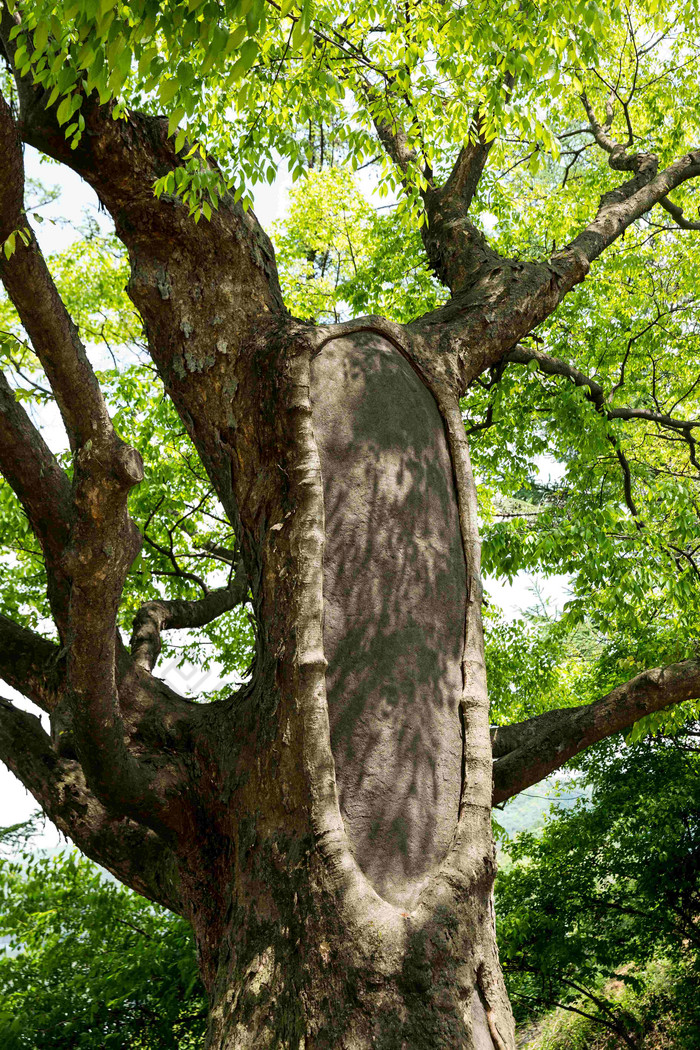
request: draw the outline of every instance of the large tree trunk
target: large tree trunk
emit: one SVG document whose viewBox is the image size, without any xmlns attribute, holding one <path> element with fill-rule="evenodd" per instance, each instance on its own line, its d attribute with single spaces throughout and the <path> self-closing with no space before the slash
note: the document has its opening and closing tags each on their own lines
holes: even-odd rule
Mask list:
<svg viewBox="0 0 700 1050">
<path fill-rule="evenodd" d="M 256 842 L 250 856 L 251 876 L 249 893 L 238 895 L 219 949 L 219 969 L 211 985 L 212 1003 L 207 1048 L 353 1048 L 487 1050 L 512 1046 L 512 1026 L 507 1003 L 488 976 L 495 959 L 492 916 L 483 887 L 457 905 L 454 901 L 420 908 L 409 918 L 377 898 L 341 899 L 329 883 L 323 860 L 310 843 L 282 834 Z"/>
<path fill-rule="evenodd" d="M 257 389 L 238 393 L 249 405 L 268 406 L 250 432 L 260 453 L 239 452 L 238 488 L 258 486 L 257 514 L 248 494 L 242 522 L 252 579 L 259 565 L 258 616 L 264 627 L 254 682 L 265 681 L 266 711 L 253 684 L 255 742 L 244 749 L 231 773 L 237 787 L 233 889 L 225 877 L 209 907 L 192 914 L 212 1005 L 208 1047 L 347 1047 L 489 1049 L 513 1047 L 513 1023 L 498 966 L 491 895 L 495 868 L 490 823 L 491 767 L 478 599 L 467 602 L 467 578 L 479 572 L 470 507 L 460 506 L 459 488 L 472 477 L 435 398 L 407 358 L 379 332 L 363 331 L 314 345 L 303 331 L 291 352 L 287 337 L 269 336 L 263 368 L 251 370 Z M 260 546 L 262 515 L 268 520 Z"/>
</svg>

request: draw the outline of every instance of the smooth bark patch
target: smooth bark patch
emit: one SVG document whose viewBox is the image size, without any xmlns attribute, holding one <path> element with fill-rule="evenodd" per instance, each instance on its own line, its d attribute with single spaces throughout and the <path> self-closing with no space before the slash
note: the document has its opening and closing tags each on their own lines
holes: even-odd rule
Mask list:
<svg viewBox="0 0 700 1050">
<path fill-rule="evenodd" d="M 313 420 L 322 464 L 326 522 L 324 566 L 325 646 L 332 743 L 341 810 L 357 859 L 379 893 L 394 904 L 410 907 L 427 877 L 446 852 L 456 824 L 461 786 L 462 743 L 458 713 L 465 617 L 466 570 L 459 525 L 456 494 L 443 423 L 433 397 L 408 362 L 383 337 L 369 332 L 333 340 L 312 363 Z"/>
</svg>

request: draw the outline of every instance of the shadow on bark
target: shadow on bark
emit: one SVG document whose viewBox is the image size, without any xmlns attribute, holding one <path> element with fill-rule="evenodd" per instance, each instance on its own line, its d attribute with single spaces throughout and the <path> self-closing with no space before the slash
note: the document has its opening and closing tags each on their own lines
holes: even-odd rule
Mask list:
<svg viewBox="0 0 700 1050">
<path fill-rule="evenodd" d="M 312 376 L 314 424 L 321 455 L 326 515 L 326 544 L 324 560 L 325 640 L 332 742 L 341 809 L 358 861 L 379 893 L 390 902 L 410 908 L 426 877 L 445 855 L 457 820 L 461 782 L 462 743 L 458 710 L 465 615 L 466 574 L 452 470 L 442 421 L 434 399 L 408 362 L 384 338 L 368 333 L 331 342 L 314 361 Z"/>
</svg>

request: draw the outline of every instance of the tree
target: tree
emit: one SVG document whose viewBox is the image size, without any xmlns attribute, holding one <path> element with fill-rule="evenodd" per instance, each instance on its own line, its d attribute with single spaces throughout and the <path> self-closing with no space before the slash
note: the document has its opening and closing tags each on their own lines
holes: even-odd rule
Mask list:
<svg viewBox="0 0 700 1050">
<path fill-rule="evenodd" d="M 598 699 L 490 729 L 485 671 L 477 497 L 463 416 L 505 457 L 526 408 L 500 415 L 525 366 L 550 404 L 575 473 L 580 487 L 566 507 L 527 491 L 538 524 L 517 538 L 498 514 L 490 524 L 490 558 L 506 573 L 547 548 L 554 563 L 581 560 L 581 544 L 603 539 L 595 572 L 587 561 L 569 621 L 581 616 L 580 598 L 595 593 L 593 621 L 607 612 L 622 625 L 620 563 L 634 598 L 692 604 L 697 532 L 695 417 L 675 411 L 697 403 L 677 346 L 693 332 L 677 319 L 689 296 L 652 275 L 648 327 L 628 332 L 621 354 L 599 354 L 591 333 L 596 304 L 634 316 L 627 279 L 642 299 L 643 274 L 616 261 L 623 236 L 641 261 L 655 245 L 664 266 L 699 224 L 685 215 L 700 169 L 694 84 L 696 12 L 690 4 L 667 26 L 653 1 L 631 12 L 590 3 L 359 5 L 350 13 L 331 4 L 137 3 L 39 2 L 2 7 L 2 48 L 9 73 L 0 107 L 2 281 L 61 412 L 71 456 L 59 463 L 6 380 L 0 390 L 0 467 L 41 550 L 54 639 L 29 628 L 25 608 L 1 618 L 0 676 L 51 715 L 51 738 L 33 717 L 2 701 L 0 753 L 61 829 L 123 882 L 191 922 L 210 1005 L 207 1047 L 512 1048 L 513 1020 L 496 954 L 490 807 L 534 783 L 588 746 L 648 715 L 700 695 L 700 669 L 690 635 L 674 636 L 678 658 L 625 680 L 618 665 Z M 195 486 L 204 473 L 226 516 L 188 557 L 203 556 L 204 577 L 184 567 L 172 537 L 183 516 L 140 517 L 139 493 L 155 451 L 111 418 L 103 390 L 25 216 L 23 142 L 74 169 L 95 189 L 129 255 L 129 289 L 158 375 L 196 453 Z M 393 223 L 411 227 L 443 292 L 421 317 L 368 316 L 317 325 L 286 310 L 270 242 L 250 210 L 245 181 L 274 176 L 277 155 L 297 174 L 322 151 L 328 127 L 340 129 L 346 163 L 358 166 L 378 156 L 402 201 Z M 154 674 L 165 630 L 210 625 L 250 596 L 255 624 L 253 673 L 236 692 L 201 705 L 174 693 Z M 146 589 L 127 648 L 117 624 L 137 592 L 142 531 L 174 590 Z M 669 442 L 672 488 L 651 493 L 660 471 L 656 444 L 634 476 L 628 453 L 632 433 Z M 670 340 L 666 319 L 677 323 L 663 376 L 640 366 L 647 339 Z M 209 555 L 232 571 L 214 587 Z M 594 279 L 618 270 L 615 296 Z M 661 634 L 641 652 L 669 653 Z"/>
</svg>

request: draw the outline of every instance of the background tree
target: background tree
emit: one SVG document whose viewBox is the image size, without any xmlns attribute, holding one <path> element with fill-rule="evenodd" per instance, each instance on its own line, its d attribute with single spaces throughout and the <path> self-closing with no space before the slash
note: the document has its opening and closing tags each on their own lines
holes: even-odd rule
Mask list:
<svg viewBox="0 0 700 1050">
<path fill-rule="evenodd" d="M 14 1050 L 29 1048 L 176 1048 L 184 1050 L 202 1045 L 207 1006 L 197 971 L 190 927 L 183 920 L 104 878 L 94 864 L 76 853 L 41 858 L 32 851 L 32 822 L 3 830 L 2 842 L 13 854 L 0 860 L 0 934 L 6 946 L 0 964 L 0 1029 L 5 1045 Z"/>
<path fill-rule="evenodd" d="M 542 1005 L 560 1004 L 597 1022 L 612 1038 L 612 1045 L 642 1046 L 642 1039 L 656 1028 L 659 1013 L 670 1013 L 673 1033 L 670 1045 L 692 1046 L 697 1043 L 700 1020 L 697 1009 L 699 877 L 698 820 L 698 723 L 691 723 L 683 733 L 652 738 L 625 748 L 608 746 L 586 760 L 586 780 L 591 789 L 591 797 L 547 823 L 541 835 L 521 835 L 508 851 L 514 863 L 497 877 L 501 954 L 514 1004 L 521 1017 L 542 1014 Z M 642 999 L 652 963 L 666 967 L 665 997 L 647 995 L 646 1010 L 627 1011 L 614 993 L 626 985 Z"/>
<path fill-rule="evenodd" d="M 4 6 L 1 38 L 8 71 L 0 114 L 3 182 L 0 197 L 0 275 L 28 343 L 58 406 L 70 447 L 63 460 L 52 453 L 6 380 L 0 391 L 0 467 L 28 523 L 20 554 L 45 564 L 46 598 L 33 614 L 21 601 L 2 621 L 1 676 L 51 715 L 51 738 L 33 717 L 3 701 L 0 740 L 3 758 L 61 828 L 122 881 L 189 920 L 210 1002 L 208 1046 L 513 1047 L 513 1022 L 497 958 L 491 892 L 495 875 L 489 810 L 592 744 L 650 714 L 699 695 L 700 668 L 693 652 L 696 535 L 695 378 L 682 366 L 694 336 L 691 270 L 671 260 L 692 253 L 697 222 L 687 216 L 697 175 L 696 12 L 689 4 L 671 24 L 651 3 L 630 12 L 591 3 L 359 6 L 349 15 L 331 5 L 70 3 Z M 427 264 L 444 287 L 422 316 L 372 316 L 316 326 L 285 308 L 271 244 L 248 207 L 244 179 L 273 178 L 278 155 L 297 173 L 321 151 L 321 128 L 339 127 L 349 166 L 382 156 L 384 183 L 402 196 L 393 222 L 419 230 Z M 484 663 L 477 502 L 462 411 L 480 443 L 489 565 L 505 573 L 541 557 L 576 574 L 569 626 L 587 616 L 604 652 L 638 638 L 648 608 L 660 614 L 636 656 L 598 662 L 577 707 L 540 711 L 494 730 L 492 756 Z M 129 293 L 172 409 L 144 410 L 142 377 L 123 368 L 101 384 L 26 218 L 22 142 L 72 167 L 95 189 L 128 253 Z M 167 688 L 154 673 L 166 629 L 207 627 L 250 596 L 255 624 L 253 673 L 238 691 L 199 705 Z M 528 463 L 547 446 L 567 464 L 567 482 L 553 497 L 531 486 Z M 522 501 L 530 526 L 517 536 L 488 487 L 489 476 Z M 146 579 L 127 649 L 118 626 L 136 603 L 143 540 L 160 586 Z M 170 448 L 192 476 L 183 500 L 162 498 Z M 351 255 L 352 238 L 336 233 L 336 244 L 307 246 L 306 265 L 317 267 L 320 252 Z M 609 338 L 597 343 L 592 320 L 602 305 Z M 105 396 L 132 398 L 116 420 Z M 352 308 L 352 280 L 331 290 Z M 163 472 L 148 503 L 150 462 Z M 50 612 L 53 630 L 35 632 L 40 612 Z M 620 597 L 635 601 L 627 620 Z"/>
</svg>

